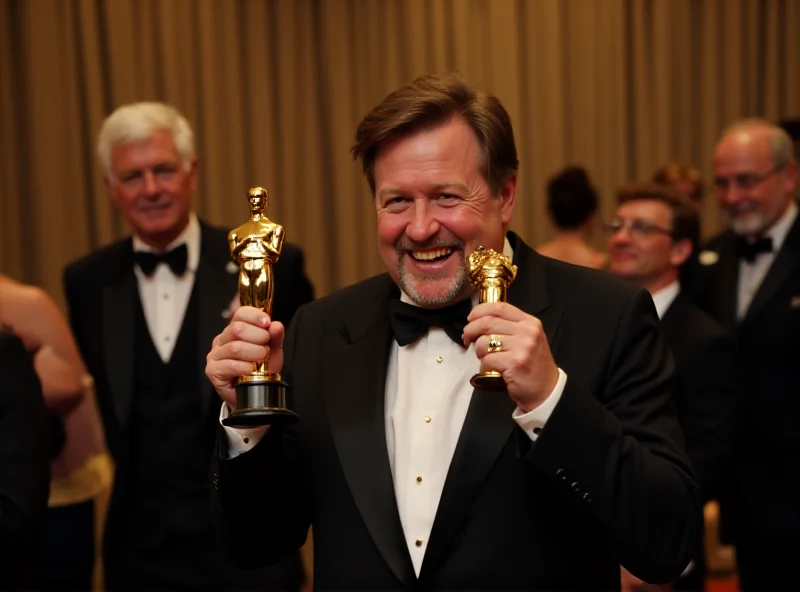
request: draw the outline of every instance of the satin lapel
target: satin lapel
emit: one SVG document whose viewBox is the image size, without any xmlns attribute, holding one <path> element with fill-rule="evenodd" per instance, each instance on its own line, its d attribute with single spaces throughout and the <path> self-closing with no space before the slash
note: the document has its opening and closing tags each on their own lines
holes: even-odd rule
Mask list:
<svg viewBox="0 0 800 592">
<path fill-rule="evenodd" d="M 136 279 L 133 269 L 132 257 L 127 257 L 127 260 L 120 262 L 119 269 L 124 271 L 111 283 L 104 286 L 102 293 L 102 320 L 105 363 L 108 382 L 114 407 L 121 426 L 126 426 L 129 415 L 133 390 L 133 359 L 134 319 L 138 297 Z"/>
<path fill-rule="evenodd" d="M 775 258 L 751 303 L 742 322 L 749 322 L 756 317 L 767 305 L 781 286 L 797 268 L 800 263 L 800 217 L 798 217 L 787 235 L 784 243 Z"/>
<path fill-rule="evenodd" d="M 211 241 L 207 229 L 202 229 L 201 254 L 196 273 L 193 290 L 197 299 L 196 329 L 197 339 L 196 345 L 199 375 L 198 384 L 202 385 L 203 401 L 207 412 L 211 403 L 218 403 L 219 399 L 213 394 L 211 385 L 205 374 L 206 357 L 211 348 L 212 341 L 227 326 L 228 320 L 223 316 L 237 292 L 237 274 L 230 274 L 226 268 L 228 257 L 227 245 L 223 242 L 216 244 Z"/>
<path fill-rule="evenodd" d="M 737 322 L 738 288 L 739 268 L 739 261 L 735 239 L 731 236 L 721 245 L 718 262 L 719 268 L 719 276 L 711 288 L 714 292 L 717 299 L 716 305 L 719 311 L 719 318 L 724 326 L 730 329 L 735 329 Z"/>
<path fill-rule="evenodd" d="M 512 418 L 515 405 L 506 392 L 488 392 L 475 388 L 446 479 L 420 575 L 420 580 L 425 579 L 429 573 L 434 572 L 438 563 L 446 553 L 459 528 L 467 519 L 470 509 L 517 425 Z M 519 267 L 516 281 L 509 287 L 509 303 L 540 319 L 557 362 L 556 348 L 558 331 L 562 314 L 562 307 L 551 304 L 548 299 L 541 258 L 510 233 L 515 255 L 513 260 Z"/>
<path fill-rule="evenodd" d="M 345 335 L 336 334 L 330 337 L 334 342 L 327 362 L 330 390 L 325 397 L 335 445 L 350 491 L 375 544 L 400 582 L 407 587 L 413 586 L 416 578 L 405 540 L 396 503 L 386 440 L 384 413 L 386 372 L 392 337 L 388 309 L 388 299 L 383 299 L 376 312 L 363 311 L 362 319 L 369 319 L 364 330 L 348 328 Z"/>
</svg>

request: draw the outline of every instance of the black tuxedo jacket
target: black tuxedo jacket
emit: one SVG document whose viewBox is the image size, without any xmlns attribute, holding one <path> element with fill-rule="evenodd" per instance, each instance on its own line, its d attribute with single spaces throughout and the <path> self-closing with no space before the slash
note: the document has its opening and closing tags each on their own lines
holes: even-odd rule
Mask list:
<svg viewBox="0 0 800 592">
<path fill-rule="evenodd" d="M 519 272 L 509 291 L 509 302 L 541 319 L 557 363 L 569 375 L 563 395 L 534 445 L 511 418 L 515 405 L 505 393 L 475 390 L 449 470 L 419 578 L 415 576 L 397 510 L 384 430 L 385 378 L 392 337 L 388 307 L 400 292 L 387 274 L 372 278 L 300 309 L 287 338 L 285 374 L 293 390 L 289 399 L 302 418 L 293 428 L 271 428 L 254 449 L 230 460 L 219 460 L 215 472 L 218 508 L 223 518 L 223 534 L 231 559 L 247 566 L 275 560 L 302 545 L 309 523 L 314 526 L 315 586 L 331 590 L 618 590 L 620 562 L 643 579 L 658 582 L 674 579 L 686 565 L 697 527 L 699 498 L 671 401 L 672 364 L 657 330 L 658 321 L 650 295 L 601 272 L 571 266 L 539 256 L 514 235 L 510 235 Z M 223 435 L 221 457 L 227 452 Z"/>
<path fill-rule="evenodd" d="M 694 273 L 693 296 L 698 305 L 735 334 L 738 354 L 737 368 L 743 389 L 743 411 L 746 422 L 735 452 L 735 495 L 722 507 L 726 533 L 732 536 L 740 530 L 742 537 L 752 535 L 763 537 L 800 539 L 800 501 L 795 484 L 795 465 L 800 453 L 800 363 L 800 217 L 790 230 L 741 322 L 736 319 L 739 267 L 737 237 L 731 232 L 725 232 L 710 241 L 705 250 L 716 255 L 705 254 Z"/>
<path fill-rule="evenodd" d="M 733 336 L 694 304 L 685 293 L 679 293 L 662 318 L 661 327 L 665 340 L 674 357 L 676 370 L 674 392 L 678 416 L 685 436 L 687 452 L 699 484 L 704 502 L 716 498 L 730 468 L 732 453 L 740 424 L 740 393 L 735 370 L 735 344 Z"/>
<path fill-rule="evenodd" d="M 687 452 L 700 486 L 703 502 L 719 498 L 730 474 L 732 454 L 740 425 L 741 398 L 735 371 L 735 343 L 732 335 L 691 302 L 688 296 L 681 292 L 666 311 L 661 322 L 662 335 L 673 354 L 676 368 L 674 394 L 678 417 L 685 435 Z M 706 570 L 703 537 L 698 537 L 693 557 L 694 569 L 676 583 L 676 590 L 702 590 Z"/>
<path fill-rule="evenodd" d="M 41 387 L 30 356 L 19 338 L 10 333 L 0 330 L 0 589 L 30 589 L 34 587 L 35 566 L 31 558 L 38 555 L 42 519 L 47 507 L 50 475 L 50 458 L 47 440 L 47 419 Z"/>
<path fill-rule="evenodd" d="M 117 523 L 125 509 L 123 501 L 129 487 L 128 468 L 131 462 L 130 420 L 133 391 L 133 342 L 137 284 L 134 268 L 132 240 L 128 238 L 97 251 L 68 266 L 63 274 L 71 326 L 88 369 L 94 378 L 98 401 L 108 446 L 115 463 L 115 487 L 106 522 L 105 547 L 108 558 L 117 542 Z M 204 385 L 203 399 L 206 407 L 207 452 L 211 458 L 218 422 L 220 402 L 204 373 L 206 356 L 214 338 L 229 322 L 223 316 L 237 292 L 238 268 L 232 266 L 226 231 L 201 223 L 200 257 L 193 288 L 197 296 L 197 368 L 199 384 Z M 273 318 L 288 323 L 299 306 L 313 299 L 313 289 L 304 272 L 302 251 L 296 245 L 284 244 L 281 256 L 274 267 L 275 294 L 273 304 Z"/>
</svg>

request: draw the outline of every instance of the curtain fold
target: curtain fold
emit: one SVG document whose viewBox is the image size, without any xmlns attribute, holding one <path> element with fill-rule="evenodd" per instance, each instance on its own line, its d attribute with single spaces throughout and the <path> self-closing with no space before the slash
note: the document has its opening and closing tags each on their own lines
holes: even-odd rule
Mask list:
<svg viewBox="0 0 800 592">
<path fill-rule="evenodd" d="M 584 165 L 601 192 L 601 212 L 607 217 L 614 210 L 614 190 L 623 182 L 648 177 L 656 166 L 674 159 L 694 164 L 709 174 L 711 150 L 723 126 L 741 116 L 762 116 L 772 120 L 800 114 L 800 0 L 0 0 L 0 272 L 43 287 L 61 300 L 60 275 L 64 264 L 128 233 L 107 194 L 95 154 L 96 135 L 103 118 L 119 104 L 140 100 L 165 100 L 186 114 L 194 127 L 201 168 L 196 210 L 208 222 L 232 228 L 247 217 L 246 193 L 250 186 L 263 185 L 270 193 L 269 217 L 285 226 L 288 239 L 304 247 L 309 272 L 320 296 L 383 270 L 375 245 L 374 210 L 366 183 L 349 153 L 358 119 L 388 92 L 423 73 L 457 70 L 500 97 L 513 117 L 520 155 L 519 199 L 513 228 L 534 245 L 550 237 L 552 229 L 544 209 L 546 179 L 566 164 Z M 722 222 L 711 199 L 704 208 L 706 232 L 717 230 Z"/>
</svg>

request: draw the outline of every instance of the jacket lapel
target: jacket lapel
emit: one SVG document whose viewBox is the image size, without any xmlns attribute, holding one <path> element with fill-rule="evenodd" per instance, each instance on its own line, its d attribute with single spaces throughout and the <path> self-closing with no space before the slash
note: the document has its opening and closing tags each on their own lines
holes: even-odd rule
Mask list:
<svg viewBox="0 0 800 592">
<path fill-rule="evenodd" d="M 201 223 L 201 241 L 200 258 L 196 272 L 193 290 L 197 299 L 196 330 L 197 339 L 196 346 L 199 373 L 198 384 L 202 385 L 204 409 L 208 413 L 212 402 L 220 402 L 213 394 L 211 384 L 205 374 L 206 357 L 211 348 L 212 341 L 224 328 L 228 321 L 223 315 L 237 292 L 237 274 L 228 272 L 229 252 L 227 246 L 222 237 L 214 237 L 206 225 Z"/>
<path fill-rule="evenodd" d="M 337 342 L 326 351 L 332 351 L 327 360 L 327 374 L 330 378 L 331 391 L 326 397 L 332 432 L 338 454 L 350 491 L 374 542 L 397 578 L 406 587 L 413 587 L 416 577 L 405 540 L 396 503 L 386 440 L 384 412 L 386 372 L 392 337 L 388 308 L 389 299 L 399 293 L 390 278 L 386 275 L 384 287 L 377 297 L 354 304 L 353 315 L 340 332 L 331 337 Z M 376 303 L 371 310 L 365 310 L 363 303 L 371 301 Z"/>
<path fill-rule="evenodd" d="M 719 267 L 718 272 L 717 286 L 711 286 L 716 295 L 720 322 L 729 329 L 735 329 L 737 321 L 739 262 L 735 236 L 731 233 L 721 245 L 718 263 Z"/>
<path fill-rule="evenodd" d="M 111 282 L 102 288 L 102 320 L 105 363 L 105 368 L 114 407 L 120 424 L 126 426 L 129 414 L 133 387 L 133 359 L 134 317 L 136 313 L 136 303 L 138 298 L 136 281 L 133 269 L 132 244 L 129 240 L 122 248 L 122 255 L 117 268 L 121 271 Z"/>
<path fill-rule="evenodd" d="M 800 216 L 798 216 L 788 234 L 780 250 L 775 256 L 774 260 L 746 312 L 743 322 L 748 322 L 759 314 L 771 300 L 780 287 L 792 274 L 800 261 Z"/>
<path fill-rule="evenodd" d="M 448 549 L 447 545 L 454 540 L 458 529 L 466 520 L 473 504 L 494 465 L 504 449 L 516 426 L 511 416 L 516 406 L 506 392 L 489 392 L 475 388 L 446 479 L 420 575 L 420 581 L 436 570 L 437 565 Z M 558 362 L 556 350 L 558 330 L 563 310 L 551 304 L 548 299 L 541 258 L 510 232 L 509 239 L 514 250 L 514 262 L 518 267 L 517 279 L 509 288 L 509 303 L 538 318 L 542 323 L 551 348 Z"/>
</svg>

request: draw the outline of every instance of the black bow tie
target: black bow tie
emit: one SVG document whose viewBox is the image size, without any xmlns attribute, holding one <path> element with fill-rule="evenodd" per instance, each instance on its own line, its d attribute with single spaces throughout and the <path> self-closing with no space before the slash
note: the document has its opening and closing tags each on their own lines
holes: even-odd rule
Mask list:
<svg viewBox="0 0 800 592">
<path fill-rule="evenodd" d="M 183 275 L 186 271 L 188 254 L 186 243 L 184 243 L 167 252 L 161 253 L 157 253 L 145 251 L 134 251 L 134 261 L 146 276 L 152 276 L 158 264 L 163 262 L 167 264 L 173 273 L 177 276 Z"/>
<path fill-rule="evenodd" d="M 397 300 L 390 301 L 390 316 L 395 338 L 401 347 L 415 341 L 426 334 L 429 328 L 435 326 L 443 328 L 449 337 L 456 343 L 463 346 L 462 336 L 463 330 L 467 322 L 467 317 L 472 307 L 470 298 L 444 308 L 436 309 L 426 309 Z"/>
<path fill-rule="evenodd" d="M 753 242 L 749 242 L 744 238 L 740 238 L 739 243 L 739 256 L 750 263 L 754 262 L 758 254 L 763 253 L 771 253 L 773 250 L 773 243 L 771 237 L 763 237 Z"/>
</svg>

